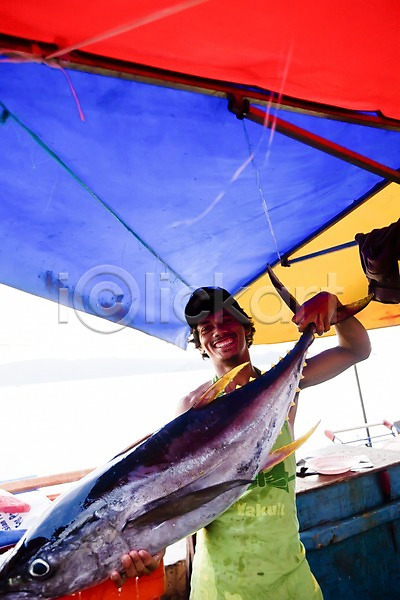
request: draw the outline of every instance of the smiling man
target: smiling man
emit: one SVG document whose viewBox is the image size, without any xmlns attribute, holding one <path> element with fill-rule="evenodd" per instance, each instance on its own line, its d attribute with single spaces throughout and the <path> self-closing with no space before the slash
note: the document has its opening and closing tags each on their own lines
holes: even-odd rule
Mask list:
<svg viewBox="0 0 400 600">
<path fill-rule="evenodd" d="M 248 382 L 250 377 L 256 377 L 261 373 L 251 363 L 249 348 L 252 344 L 255 330 L 252 320 L 247 315 L 234 298 L 225 290 L 221 288 L 206 287 L 197 289 L 192 295 L 185 309 L 185 317 L 191 328 L 191 341 L 199 350 L 203 358 L 211 358 L 216 377 L 220 377 L 236 366 L 248 362 L 248 366 L 243 369 L 235 379 L 235 383 L 231 383 L 226 387 L 225 392 L 229 392 L 237 385 L 243 385 Z M 203 392 L 210 384 L 209 380 L 184 398 L 181 405 L 182 411 L 187 409 Z"/>
<path fill-rule="evenodd" d="M 198 534 L 191 585 L 191 600 L 321 600 L 322 592 L 311 572 L 305 557 L 305 551 L 299 537 L 295 498 L 295 459 L 293 455 L 269 471 L 260 473 L 239 500 Z M 190 409 L 211 384 L 234 367 L 246 362 L 249 363 L 226 388 L 223 393 L 229 392 L 238 385 L 243 386 L 262 372 L 252 364 L 249 351 L 255 331 L 252 320 L 225 289 L 204 286 L 194 291 L 185 309 L 185 317 L 191 329 L 191 340 L 204 358 L 210 358 L 215 372 L 214 378 L 188 394 L 180 403 L 179 413 Z M 339 345 L 307 360 L 300 387 L 303 388 L 330 379 L 356 363 L 368 357 L 370 350 L 368 335 L 363 326 L 353 317 L 335 325 Z M 309 323 L 315 323 L 317 333 L 321 334 L 329 330 L 340 304 L 336 296 L 323 292 L 304 303 L 292 320 L 302 332 Z M 151 572 L 159 565 L 160 555 L 152 557 L 144 550 L 135 550 L 121 558 L 125 575 L 131 577 Z M 297 407 L 298 395 L 274 447 L 276 449 L 291 442 L 293 437 L 293 425 Z M 111 576 L 117 585 L 122 585 L 124 578 L 117 571 Z"/>
</svg>

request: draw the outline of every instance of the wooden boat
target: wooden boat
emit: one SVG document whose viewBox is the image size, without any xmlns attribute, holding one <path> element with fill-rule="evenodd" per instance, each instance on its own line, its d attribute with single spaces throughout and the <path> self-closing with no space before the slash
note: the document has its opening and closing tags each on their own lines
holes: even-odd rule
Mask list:
<svg viewBox="0 0 400 600">
<path fill-rule="evenodd" d="M 301 539 L 305 547 L 311 568 L 321 586 L 325 600 L 336 600 L 340 598 L 367 599 L 374 600 L 382 597 L 399 598 L 400 580 L 400 454 L 393 443 L 395 450 L 371 448 L 363 446 L 333 445 L 320 451 L 319 455 L 365 455 L 372 463 L 372 467 L 336 475 L 316 475 L 297 479 L 297 505 Z"/>
</svg>

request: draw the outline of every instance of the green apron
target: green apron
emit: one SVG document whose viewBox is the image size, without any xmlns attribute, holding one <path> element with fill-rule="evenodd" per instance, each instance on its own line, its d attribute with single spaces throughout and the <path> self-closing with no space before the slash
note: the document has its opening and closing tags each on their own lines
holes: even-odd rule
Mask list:
<svg viewBox="0 0 400 600">
<path fill-rule="evenodd" d="M 322 600 L 322 593 L 306 561 L 304 548 L 299 538 L 295 498 L 295 458 L 293 454 L 269 471 L 261 472 L 241 498 L 218 518 L 198 533 L 192 575 L 190 600 Z M 286 421 L 274 447 L 274 449 L 292 442 L 288 423 Z"/>
</svg>

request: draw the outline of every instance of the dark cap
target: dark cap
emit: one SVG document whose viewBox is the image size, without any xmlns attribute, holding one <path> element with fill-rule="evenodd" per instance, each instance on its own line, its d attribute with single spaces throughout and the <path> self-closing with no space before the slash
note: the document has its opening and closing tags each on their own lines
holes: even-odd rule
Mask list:
<svg viewBox="0 0 400 600">
<path fill-rule="evenodd" d="M 251 322 L 248 316 L 235 299 L 227 290 L 219 287 L 203 287 L 195 290 L 192 294 L 185 308 L 185 317 L 187 322 L 192 328 L 196 327 L 199 322 L 205 319 L 210 315 L 224 310 L 228 311 L 234 318 L 244 325 L 249 325 Z"/>
</svg>

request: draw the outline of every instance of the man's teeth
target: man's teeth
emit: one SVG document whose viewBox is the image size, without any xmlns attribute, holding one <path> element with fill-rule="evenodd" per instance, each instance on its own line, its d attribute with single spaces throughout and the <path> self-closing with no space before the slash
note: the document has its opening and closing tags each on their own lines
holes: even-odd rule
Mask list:
<svg viewBox="0 0 400 600">
<path fill-rule="evenodd" d="M 219 348 L 228 346 L 232 344 L 233 342 L 233 338 L 228 338 L 226 339 L 225 339 L 215 343 L 215 346 Z"/>
</svg>

